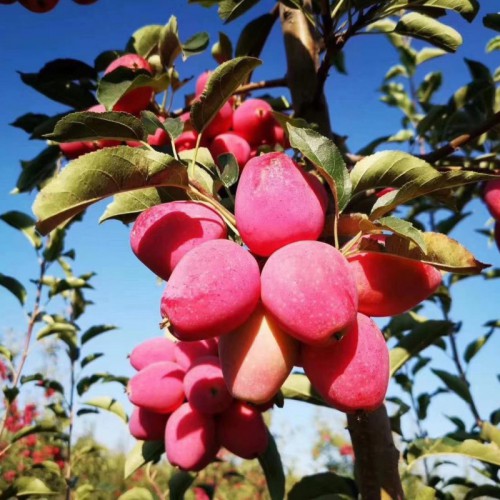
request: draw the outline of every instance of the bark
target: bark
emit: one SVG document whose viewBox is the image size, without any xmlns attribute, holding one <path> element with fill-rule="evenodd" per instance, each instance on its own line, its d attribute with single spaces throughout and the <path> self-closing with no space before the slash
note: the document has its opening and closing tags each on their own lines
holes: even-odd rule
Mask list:
<svg viewBox="0 0 500 500">
<path fill-rule="evenodd" d="M 400 455 L 394 444 L 390 424 L 385 405 L 371 413 L 363 413 L 359 415 L 348 415 L 348 426 L 355 453 L 355 471 L 362 498 L 368 500 L 376 500 L 389 497 L 393 499 L 403 499 L 404 495 L 401 484 L 398 467 Z"/>
<path fill-rule="evenodd" d="M 317 97 L 319 60 L 319 44 L 311 27 L 304 15 L 299 9 L 291 9 L 280 3 L 280 17 L 284 38 L 287 61 L 287 79 L 296 116 L 302 117 L 308 122 L 318 124 L 320 133 L 331 138 L 332 133 L 327 102 L 324 95 Z M 348 416 L 348 425 L 356 457 L 356 477 L 363 500 L 380 499 L 384 491 L 394 499 L 403 499 L 403 493 L 398 471 L 399 453 L 394 444 L 389 419 L 384 405 L 378 410 L 369 414 Z M 305 0 L 304 5 L 310 5 L 309 1 Z"/>
<path fill-rule="evenodd" d="M 319 45 L 315 37 L 311 26 L 300 9 L 291 9 L 280 3 L 280 17 L 284 39 L 287 61 L 287 79 L 296 116 L 304 118 L 308 122 L 317 124 L 321 133 L 326 136 L 331 137 L 331 128 L 327 104 L 325 96 L 321 95 L 319 100 L 315 98 L 317 86 L 317 72 L 319 68 Z"/>
</svg>

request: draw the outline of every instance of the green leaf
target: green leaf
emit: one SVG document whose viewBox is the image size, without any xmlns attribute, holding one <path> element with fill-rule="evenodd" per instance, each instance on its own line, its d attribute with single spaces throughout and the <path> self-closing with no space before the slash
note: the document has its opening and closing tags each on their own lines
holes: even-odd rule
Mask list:
<svg viewBox="0 0 500 500">
<path fill-rule="evenodd" d="M 167 118 L 163 124 L 163 127 L 166 131 L 170 137 L 173 142 L 182 134 L 184 128 L 184 124 L 180 118 Z"/>
<path fill-rule="evenodd" d="M 150 111 L 145 110 L 141 112 L 141 124 L 145 132 L 144 136 L 141 138 L 143 139 L 147 136 L 154 135 L 158 128 L 163 128 L 163 123 L 161 122 L 156 114 Z"/>
<path fill-rule="evenodd" d="M 449 373 L 443 370 L 433 369 L 432 368 L 432 372 L 441 379 L 449 390 L 455 393 L 466 402 L 471 405 L 472 399 L 468 384 L 458 376 Z"/>
<path fill-rule="evenodd" d="M 41 433 L 55 433 L 59 432 L 57 425 L 54 421 L 43 421 L 34 425 L 25 427 L 18 431 L 10 438 L 10 442 L 13 443 L 29 435 Z"/>
<path fill-rule="evenodd" d="M 468 364 L 473 357 L 477 354 L 486 343 L 493 333 L 493 330 L 488 333 L 478 338 L 470 343 L 467 347 L 464 353 L 464 359 Z"/>
<path fill-rule="evenodd" d="M 500 50 L 500 36 L 497 36 L 493 38 L 487 43 L 486 50 L 487 53 L 490 53 L 494 51 Z"/>
<path fill-rule="evenodd" d="M 185 494 L 189 488 L 196 478 L 195 475 L 185 471 L 176 471 L 170 478 L 168 482 L 169 490 L 169 500 L 184 500 Z"/>
<path fill-rule="evenodd" d="M 59 495 L 59 493 L 53 491 L 41 480 L 35 477 L 21 477 L 16 479 L 13 486 L 16 492 L 16 497 L 22 497 L 34 495 L 51 495 Z"/>
<path fill-rule="evenodd" d="M 114 148 L 106 148 L 83 156 L 74 161 L 50 183 L 44 187 L 37 197 L 33 206 L 33 210 L 39 220 L 37 227 L 42 234 L 46 234 L 83 211 L 92 204 L 114 194 L 147 187 L 173 186 L 180 187 L 187 186 L 187 170 L 181 163 L 170 156 L 158 152 L 123 146 Z"/>
<path fill-rule="evenodd" d="M 82 112 L 71 113 L 58 121 L 53 132 L 45 136 L 47 139 L 59 142 L 67 142 L 90 141 L 106 138 L 120 140 L 131 140 L 138 141 L 145 140 L 146 136 L 145 131 L 139 119 L 127 113 L 109 111 L 104 113 Z"/>
<path fill-rule="evenodd" d="M 237 42 L 235 54 L 237 57 L 244 56 L 258 57 L 260 54 L 271 31 L 275 21 L 275 16 L 269 13 L 267 13 L 254 19 L 244 26 L 241 32 Z"/>
<path fill-rule="evenodd" d="M 402 482 L 405 498 L 408 500 L 434 500 L 436 497 L 436 491 L 431 487 L 426 485 L 423 480 L 419 477 L 414 475 L 407 475 Z"/>
<path fill-rule="evenodd" d="M 205 32 L 201 32 L 191 37 L 184 43 L 182 45 L 183 60 L 185 61 L 190 57 L 201 53 L 208 47 L 209 41 L 209 35 Z"/>
<path fill-rule="evenodd" d="M 259 0 L 221 0 L 219 3 L 218 13 L 221 19 L 227 23 L 237 18 L 242 15 L 251 8 L 259 2 Z"/>
<path fill-rule="evenodd" d="M 159 441 L 138 441 L 131 452 L 127 455 L 125 463 L 124 474 L 125 479 L 129 477 L 137 470 L 144 465 L 150 462 L 157 462 L 161 457 L 165 450 L 164 440 Z"/>
<path fill-rule="evenodd" d="M 397 235 L 390 235 L 385 240 L 385 244 L 382 250 L 388 253 L 430 264 L 439 269 L 460 274 L 479 274 L 488 265 L 482 263 L 475 258 L 472 253 L 455 240 L 443 234 L 430 232 L 422 233 L 427 250 L 425 253 L 412 242 Z M 374 251 L 373 242 L 363 239 L 360 243 L 360 251 Z"/>
<path fill-rule="evenodd" d="M 169 188 L 151 188 L 141 189 L 130 192 L 115 195 L 112 203 L 107 206 L 105 211 L 99 220 L 100 223 L 111 219 L 121 220 L 126 223 L 133 222 L 139 214 L 148 208 L 162 203 L 180 200 L 185 200 L 189 199 L 184 189 L 171 187 Z"/>
<path fill-rule="evenodd" d="M 90 363 L 95 360 L 100 358 L 100 357 L 104 356 L 104 353 L 94 353 L 86 356 L 81 360 L 80 365 L 82 369 Z"/>
<path fill-rule="evenodd" d="M 95 80 L 97 75 L 94 69 L 83 62 L 72 59 L 58 59 L 48 63 L 37 73 L 19 73 L 23 82 L 50 99 L 78 110 L 87 109 L 95 104 L 96 101 L 87 80 Z M 85 81 L 80 84 L 80 80 Z"/>
<path fill-rule="evenodd" d="M 240 170 L 239 166 L 233 154 L 229 153 L 220 155 L 217 160 L 223 171 L 220 174 L 220 179 L 226 188 L 233 186 L 238 181 Z M 218 174 L 219 172 L 218 168 L 217 170 Z"/>
<path fill-rule="evenodd" d="M 288 494 L 288 500 L 310 500 L 324 498 L 336 498 L 336 494 L 340 494 L 345 495 L 350 498 L 358 498 L 358 493 L 356 484 L 351 478 L 338 475 L 332 472 L 324 472 L 304 477 L 294 485 Z"/>
<path fill-rule="evenodd" d="M 352 170 L 350 174 L 354 196 L 364 190 L 388 187 L 400 188 L 379 198 L 373 207 L 370 218 L 374 220 L 391 211 L 398 206 L 415 198 L 445 189 L 449 189 L 470 183 L 494 179 L 493 175 L 461 170 L 457 170 L 441 173 L 425 161 L 400 151 L 383 151 L 366 157 L 359 161 Z"/>
<path fill-rule="evenodd" d="M 316 392 L 312 386 L 306 375 L 292 373 L 286 380 L 281 388 L 281 392 L 286 399 L 291 399 L 310 403 L 321 406 L 328 406 Z"/>
<path fill-rule="evenodd" d="M 414 12 L 403 15 L 397 24 L 395 32 L 404 36 L 408 36 L 426 41 L 448 52 L 454 52 L 459 48 L 463 41 L 462 37 L 458 31 L 430 17 Z"/>
<path fill-rule="evenodd" d="M 212 46 L 211 53 L 214 58 L 219 65 L 229 60 L 233 57 L 233 49 L 231 41 L 227 35 L 223 32 L 219 32 L 219 38 L 217 42 Z M 248 54 L 242 54 L 245 55 L 250 55 Z"/>
<path fill-rule="evenodd" d="M 129 422 L 128 421 L 128 417 L 123 407 L 119 402 L 112 398 L 107 396 L 100 396 L 88 401 L 83 402 L 84 405 L 93 407 L 105 410 L 115 414 L 125 423 Z"/>
<path fill-rule="evenodd" d="M 148 25 L 136 30 L 132 35 L 127 45 L 127 52 L 134 52 L 145 58 L 147 58 L 155 52 L 158 46 L 161 31 L 164 26 L 158 25 Z"/>
<path fill-rule="evenodd" d="M 497 426 L 493 425 L 488 422 L 482 422 L 481 426 L 481 430 L 480 437 L 485 440 L 496 444 L 500 449 L 500 430 Z"/>
<path fill-rule="evenodd" d="M 500 13 L 491 13 L 493 14 L 488 14 L 483 17 L 483 25 L 486 27 L 496 31 L 500 32 Z"/>
<path fill-rule="evenodd" d="M 254 69 L 261 64 L 261 61 L 255 58 L 247 57 L 239 57 L 226 62 L 221 65 L 211 74 L 204 91 L 198 100 L 192 105 L 191 112 L 191 121 L 195 129 L 201 133 L 217 114 L 224 104 L 231 96 L 241 83 L 245 81 L 247 75 Z"/>
<path fill-rule="evenodd" d="M 420 50 L 417 55 L 416 62 L 417 65 L 423 64 L 423 63 L 435 58 L 440 57 L 448 53 L 444 50 L 437 48 L 429 47 L 431 48 L 427 47 Z"/>
<path fill-rule="evenodd" d="M 45 471 L 50 472 L 60 477 L 61 475 L 61 470 L 59 466 L 54 462 L 49 460 L 46 460 L 40 463 L 33 464 L 31 468 L 34 469 L 42 469 Z"/>
<path fill-rule="evenodd" d="M 19 128 L 30 134 L 39 126 L 46 121 L 50 119 L 49 115 L 41 114 L 31 113 L 27 113 L 17 118 L 14 122 L 10 123 L 11 126 Z"/>
<path fill-rule="evenodd" d="M 9 291 L 17 298 L 21 305 L 24 305 L 27 297 L 27 292 L 25 288 L 19 281 L 14 278 L 5 275 L 0 272 L 0 286 L 4 287 Z"/>
<path fill-rule="evenodd" d="M 64 243 L 66 230 L 61 228 L 57 228 L 50 233 L 47 244 L 43 252 L 43 256 L 47 262 L 53 262 L 59 258 L 64 250 Z"/>
<path fill-rule="evenodd" d="M 426 348 L 433 344 L 437 339 L 449 334 L 453 331 L 453 323 L 447 321 L 433 320 L 429 320 L 418 324 L 412 328 L 411 332 L 405 335 L 394 348 L 390 350 L 390 375 L 392 376 L 408 361 Z"/>
<path fill-rule="evenodd" d="M 258 456 L 258 460 L 264 472 L 271 500 L 282 500 L 285 495 L 285 476 L 281 459 L 276 443 L 273 437 L 268 430 L 269 441 L 268 446 L 265 452 Z"/>
<path fill-rule="evenodd" d="M 311 161 L 321 175 L 329 185 L 336 200 L 339 212 L 343 210 L 349 201 L 351 192 L 351 184 L 348 172 L 345 163 L 339 150 L 333 142 L 312 129 L 300 128 L 292 126 L 289 122 L 287 125 L 290 143 L 292 147 L 299 150 L 307 159 Z"/>
<path fill-rule="evenodd" d="M 412 469 L 418 461 L 424 458 L 442 455 L 459 455 L 500 466 L 500 448 L 494 444 L 484 444 L 472 439 L 468 439 L 464 441 L 456 441 L 447 437 L 439 439 L 423 439 L 417 440 L 410 444 L 407 455 L 408 466 L 408 470 Z"/>
<path fill-rule="evenodd" d="M 195 149 L 189 150 L 185 150 L 179 153 L 179 158 L 188 164 L 188 175 L 190 181 L 196 181 L 196 183 L 200 185 L 208 192 L 216 196 L 220 186 L 216 185 L 215 180 L 217 176 L 217 167 L 208 148 L 201 147 L 196 151 Z M 196 153 L 196 160 L 194 163 L 193 160 Z"/>
<path fill-rule="evenodd" d="M 101 334 L 109 331 L 115 330 L 119 327 L 112 325 L 97 325 L 91 327 L 82 334 L 81 339 L 81 344 L 83 345 L 92 339 Z"/>
<path fill-rule="evenodd" d="M 392 11 L 393 8 L 408 9 L 415 9 L 420 8 L 453 10 L 459 14 L 465 19 L 470 22 L 474 19 L 479 9 L 479 4 L 477 0 L 400 0 L 389 4 Z"/>
<path fill-rule="evenodd" d="M 420 103 L 426 104 L 430 102 L 435 92 L 441 87 L 442 81 L 442 73 L 438 72 L 432 72 L 427 74 L 424 79 L 421 83 L 417 91 L 417 96 Z"/>
<path fill-rule="evenodd" d="M 151 87 L 157 94 L 164 91 L 169 87 L 170 79 L 166 73 L 153 76 L 146 70 L 133 70 L 129 68 L 120 67 L 103 76 L 98 85 L 97 95 L 99 102 L 105 106 L 107 110 L 111 110 L 124 95 L 138 88 L 147 87 Z"/>
<path fill-rule="evenodd" d="M 424 253 L 427 251 L 423 233 L 414 227 L 411 222 L 394 217 L 390 216 L 381 218 L 377 222 L 377 224 L 380 228 L 388 230 L 416 244 Z"/>
<path fill-rule="evenodd" d="M 179 38 L 177 18 L 175 16 L 171 16 L 167 24 L 162 29 L 160 35 L 158 48 L 162 64 L 166 67 L 173 67 L 175 60 L 182 52 L 182 46 Z"/>
<path fill-rule="evenodd" d="M 118 500 L 153 500 L 155 498 L 149 490 L 143 487 L 133 487 L 118 497 Z"/>
<path fill-rule="evenodd" d="M 12 361 L 14 356 L 11 350 L 4 346 L 0 345 L 0 355 L 4 357 L 9 361 Z"/>
<path fill-rule="evenodd" d="M 22 170 L 18 178 L 14 192 L 17 193 L 29 192 L 36 188 L 39 188 L 45 181 L 53 176 L 57 169 L 58 161 L 61 155 L 60 150 L 58 146 L 49 146 L 43 150 L 33 159 L 28 161 L 21 161 Z"/>
</svg>

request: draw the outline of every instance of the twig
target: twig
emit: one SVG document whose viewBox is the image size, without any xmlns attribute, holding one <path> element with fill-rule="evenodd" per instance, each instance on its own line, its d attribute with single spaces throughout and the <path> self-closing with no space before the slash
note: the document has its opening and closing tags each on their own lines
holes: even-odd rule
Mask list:
<svg viewBox="0 0 500 500">
<path fill-rule="evenodd" d="M 44 257 L 40 259 L 40 267 L 39 278 L 37 283 L 34 307 L 30 317 L 26 334 L 24 347 L 20 363 L 16 371 L 13 382 L 12 387 L 13 388 L 17 387 L 27 358 L 34 328 L 40 309 L 40 305 L 42 296 L 43 280 L 47 266 L 47 262 Z M 10 409 L 10 402 L 7 406 L 0 428 L 0 440 L 4 433 L 6 423 Z M 5 449 L 0 451 L 0 457 L 5 451 Z"/>
<path fill-rule="evenodd" d="M 265 80 L 258 82 L 251 82 L 247 84 L 242 85 L 236 89 L 236 91 L 232 94 L 242 94 L 256 90 L 267 89 L 265 88 L 287 87 L 287 81 L 284 77 L 282 78 L 273 79 L 269 80 Z"/>
<path fill-rule="evenodd" d="M 448 156 L 491 129 L 500 123 L 500 110 L 490 118 L 467 134 L 464 134 L 454 139 L 442 147 L 422 157 L 425 160 L 430 163 L 433 163 Z"/>
</svg>

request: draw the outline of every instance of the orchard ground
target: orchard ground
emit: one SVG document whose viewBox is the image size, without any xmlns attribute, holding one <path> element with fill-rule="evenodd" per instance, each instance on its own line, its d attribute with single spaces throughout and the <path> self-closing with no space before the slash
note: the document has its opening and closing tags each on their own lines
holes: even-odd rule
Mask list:
<svg viewBox="0 0 500 500">
<path fill-rule="evenodd" d="M 62 1 L 54 11 L 42 16 L 33 15 L 18 5 L 1 7 L 0 40 L 3 51 L 0 79 L 2 110 L 0 133 L 2 148 L 2 172 L 0 176 L 0 214 L 10 209 L 30 212 L 31 196 L 9 196 L 19 172 L 19 159 L 29 160 L 40 150 L 41 143 L 27 141 L 25 133 L 7 124 L 27 111 L 51 114 L 64 110 L 22 84 L 16 71 L 36 72 L 49 60 L 61 57 L 71 57 L 92 63 L 95 55 L 105 48 L 123 48 L 130 34 L 142 25 L 166 22 L 172 13 L 178 17 L 183 39 L 197 32 L 220 26 L 216 12 L 182 2 L 146 1 L 139 7 L 136 1 L 101 0 L 88 8 Z M 75 272 L 80 273 L 94 271 L 99 273 L 94 282 L 96 290 L 89 296 L 95 303 L 81 327 L 104 323 L 117 325 L 120 329 L 94 341 L 96 350 L 106 352 L 104 361 L 95 361 L 94 370 L 109 370 L 117 374 L 133 375 L 125 356 L 142 340 L 159 335 L 159 304 L 163 287 L 133 255 L 129 247 L 129 229 L 114 220 L 98 227 L 97 220 L 103 208 L 103 204 L 89 210 L 78 230 L 69 233 L 67 246 L 78 250 Z M 378 101 L 377 89 L 387 69 L 397 61 L 394 50 L 383 37 L 371 37 L 369 43 L 358 36 L 346 48 L 348 77 L 334 73 L 327 84 L 333 127 L 336 132 L 349 137 L 349 144 L 355 151 L 377 136 L 391 133 L 399 128 L 399 114 Z M 274 411 L 272 428 L 279 438 L 279 445 L 287 465 L 296 465 L 299 473 L 309 472 L 311 465 L 308 452 L 317 435 L 313 420 L 317 413 L 340 433 L 344 423 L 343 415 L 333 411 L 315 409 L 303 404 L 287 401 L 284 409 Z M 480 332 L 485 321 L 498 318 L 498 301 L 500 285 L 497 279 L 485 283 L 480 276 L 457 284 L 451 314 L 465 321 L 457 341 L 462 349 Z M 444 97 L 469 80 L 463 58 L 478 59 L 493 67 L 494 57 L 484 58 L 484 47 L 491 34 L 468 25 L 456 15 L 449 22 L 461 31 L 465 41 L 457 56 L 447 56 L 427 63 L 419 72 L 442 70 L 446 76 L 439 94 Z M 19 234 L 3 223 L 0 227 L 1 249 L 0 271 L 15 276 L 27 286 L 37 272 L 34 252 Z M 497 335 L 473 362 L 469 376 L 480 413 L 487 416 L 499 403 L 491 399 L 490 383 L 495 381 L 500 343 Z M 483 204 L 476 200 L 467 209 L 472 215 L 451 235 L 467 246 L 479 260 L 500 266 L 500 253 L 474 230 L 484 226 L 490 219 Z M 86 426 L 95 427 L 96 439 L 113 447 L 130 448 L 133 444 L 125 425 L 117 424 L 115 416 L 104 414 L 79 420 L 76 435 L 83 433 Z M 25 330 L 25 317 L 13 297 L 2 293 L 0 303 L 0 336 L 11 336 L 17 343 Z M 428 424 L 430 435 L 441 435 L 450 429 L 445 415 L 459 415 L 465 411 L 465 405 L 452 395 L 440 395 L 433 406 L 433 414 Z M 280 28 L 276 25 L 270 42 L 262 55 L 264 64 L 255 74 L 255 80 L 279 77 L 269 61 L 285 59 Z M 190 59 L 182 67 L 183 76 L 195 77 L 186 90 L 193 90 L 196 76 L 216 65 L 207 53 Z M 110 394 L 131 409 L 120 386 L 96 387 L 91 395 Z M 437 386 L 438 378 L 427 373 L 417 381 L 417 391 Z M 444 367 L 450 362 L 438 348 L 429 348 L 435 366 Z M 228 26 L 227 33 L 236 37 L 246 20 L 238 20 Z M 495 10 L 493 0 L 481 2 L 481 14 Z M 27 371 L 34 371 L 43 360 L 33 355 Z M 424 310 L 425 315 L 437 318 L 438 310 L 429 304 Z M 398 387 L 391 385 L 389 395 L 397 394 Z M 215 42 L 218 33 L 211 31 L 211 43 Z M 65 366 L 52 367 L 64 375 Z M 180 100 L 173 108 L 183 106 Z"/>
</svg>

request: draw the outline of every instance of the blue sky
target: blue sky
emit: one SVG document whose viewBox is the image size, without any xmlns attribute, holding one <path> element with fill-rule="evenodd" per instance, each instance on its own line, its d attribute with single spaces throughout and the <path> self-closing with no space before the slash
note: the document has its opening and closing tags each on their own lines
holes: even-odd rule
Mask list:
<svg viewBox="0 0 500 500">
<path fill-rule="evenodd" d="M 17 72 L 36 72 L 49 60 L 68 57 L 80 59 L 90 64 L 103 49 L 123 49 L 130 35 L 138 28 L 148 24 L 164 24 L 172 14 L 178 16 L 181 39 L 185 40 L 199 31 L 209 31 L 212 44 L 222 29 L 235 41 L 248 17 L 223 27 L 214 9 L 208 10 L 181 0 L 100 0 L 94 5 L 83 7 L 67 0 L 62 0 L 56 10 L 44 15 L 31 14 L 19 5 L 0 6 L 0 44 L 2 48 L 0 141 L 2 153 L 2 168 L 0 172 L 0 213 L 10 210 L 30 211 L 33 196 L 9 194 L 20 171 L 19 160 L 29 160 L 41 150 L 42 143 L 28 140 L 26 133 L 7 124 L 28 111 L 49 114 L 64 111 L 64 107 L 48 100 L 20 82 Z M 89 298 L 95 302 L 81 322 L 82 329 L 97 324 L 116 324 L 120 329 L 92 341 L 87 346 L 95 352 L 106 352 L 106 356 L 89 367 L 89 372 L 99 370 L 131 375 L 126 356 L 137 343 L 159 334 L 159 305 L 162 289 L 152 274 L 135 259 L 129 247 L 129 229 L 115 220 L 98 226 L 97 221 L 107 202 L 90 208 L 83 223 L 75 225 L 68 237 L 67 247 L 76 249 L 77 257 L 74 267 L 76 273 L 97 272 Z M 382 35 L 353 38 L 346 46 L 347 77 L 333 72 L 326 87 L 335 132 L 348 136 L 351 149 L 355 151 L 376 137 L 399 131 L 399 114 L 378 101 L 377 90 L 388 68 L 397 63 L 395 52 Z M 458 340 L 461 351 L 477 335 L 485 332 L 481 325 L 488 320 L 498 318 L 500 283 L 473 278 L 457 285 L 452 317 L 463 320 L 464 326 Z M 463 33 L 465 43 L 457 54 L 426 63 L 418 72 L 417 79 L 433 70 L 442 70 L 446 76 L 440 95 L 445 99 L 454 90 L 469 81 L 463 58 L 479 59 L 493 68 L 498 61 L 498 56 L 485 54 L 484 46 L 493 33 L 481 28 L 479 20 L 471 27 L 454 15 L 447 19 Z M 499 347 L 498 336 L 494 337 L 472 364 L 470 371 L 473 392 L 483 419 L 498 406 L 498 391 L 495 387 Z M 33 252 L 22 236 L 4 224 L 0 224 L 0 272 L 17 277 L 32 291 L 29 279 L 36 276 L 37 270 Z M 500 253 L 474 230 L 485 226 L 489 217 L 483 205 L 477 199 L 467 209 L 473 213 L 453 235 L 475 253 L 479 259 L 496 267 L 500 265 Z M 276 412 L 274 427 L 283 434 L 292 425 L 304 448 L 314 438 L 312 418 L 316 411 L 302 404 L 287 404 L 285 408 Z M 275 26 L 270 43 L 261 55 L 265 63 L 255 74 L 256 79 L 278 78 L 284 75 L 284 53 L 279 26 Z M 129 446 L 125 428 L 120 426 L 112 415 L 98 419 L 91 417 L 78 423 L 77 432 L 94 425 L 97 437 L 114 446 Z M 10 332 L 18 339 L 26 328 L 25 316 L 14 299 L 8 293 L 0 292 L 0 336 Z M 467 408 L 453 396 L 443 395 L 436 399 L 428 426 L 433 436 L 451 429 L 443 414 L 467 415 Z M 182 77 L 194 76 L 216 65 L 208 52 L 178 66 Z M 111 393 L 126 404 L 121 386 L 111 385 L 94 389 L 88 396 Z M 433 366 L 453 371 L 453 365 L 435 347 L 428 352 L 436 357 Z M 430 375 L 419 379 L 418 390 L 433 390 L 438 384 L 438 378 Z M 495 9 L 494 0 L 482 1 L 480 16 Z M 270 9 L 272 2 L 263 1 L 254 11 L 255 15 Z M 329 412 L 335 422 L 341 427 L 342 418 L 339 413 Z M 40 359 L 34 356 L 29 368 L 34 370 L 39 367 Z M 63 374 L 66 367 L 62 361 L 57 368 Z M 437 311 L 431 305 L 429 315 L 436 315 Z M 186 89 L 194 90 L 194 79 Z M 54 313 L 62 306 L 56 303 Z"/>
</svg>

